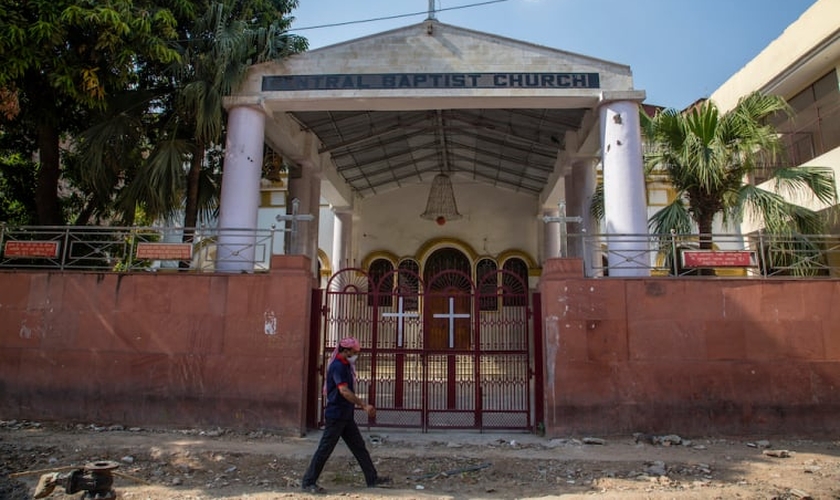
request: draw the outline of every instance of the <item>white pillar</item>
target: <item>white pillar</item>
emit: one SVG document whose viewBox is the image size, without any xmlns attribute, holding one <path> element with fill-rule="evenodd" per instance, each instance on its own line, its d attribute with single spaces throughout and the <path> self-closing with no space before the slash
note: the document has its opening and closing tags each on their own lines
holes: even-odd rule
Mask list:
<svg viewBox="0 0 840 500">
<path fill-rule="evenodd" d="M 600 108 L 601 142 L 603 161 L 605 221 L 608 247 L 609 276 L 648 276 L 650 271 L 650 257 L 647 225 L 645 187 L 642 155 L 641 134 L 638 104 L 632 101 L 605 101 Z"/>
<path fill-rule="evenodd" d="M 564 222 L 543 222 L 544 234 L 544 240 L 543 245 L 544 249 L 543 262 L 548 259 L 561 257 L 560 252 L 560 236 L 561 238 L 560 225 Z M 558 207 L 543 207 L 543 217 L 557 218 L 560 214 Z"/>
<path fill-rule="evenodd" d="M 334 209 L 335 218 L 334 223 L 333 246 L 332 256 L 333 260 L 334 272 L 346 268 L 351 267 L 352 242 L 353 216 L 352 208 L 348 207 L 338 207 Z"/>
<path fill-rule="evenodd" d="M 229 111 L 227 122 L 227 139 L 224 163 L 224 171 L 221 190 L 219 217 L 219 234 L 216 259 L 216 270 L 234 272 L 253 271 L 254 267 L 257 220 L 260 201 L 260 181 L 262 169 L 264 141 L 265 115 L 260 109 L 244 106 L 236 106 Z"/>
</svg>

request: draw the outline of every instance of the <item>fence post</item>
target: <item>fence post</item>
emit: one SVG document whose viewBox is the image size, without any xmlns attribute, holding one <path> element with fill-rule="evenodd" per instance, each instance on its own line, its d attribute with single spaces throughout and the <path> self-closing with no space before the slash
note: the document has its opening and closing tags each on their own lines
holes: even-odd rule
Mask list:
<svg viewBox="0 0 840 500">
<path fill-rule="evenodd" d="M 124 271 L 129 271 L 133 270 L 134 262 L 135 250 L 137 243 L 138 236 L 137 229 L 136 225 L 129 228 L 129 235 L 130 241 L 127 255 L 125 256 L 125 260 Z"/>
<path fill-rule="evenodd" d="M 760 260 L 760 267 L 759 265 L 760 272 L 762 277 L 767 277 L 769 272 L 766 260 L 767 260 L 764 249 L 763 234 L 763 228 L 758 230 L 758 256 Z M 768 251 L 769 254 L 769 248 Z"/>
<path fill-rule="evenodd" d="M 68 258 L 69 251 L 70 231 L 70 226 L 66 226 L 63 228 L 64 234 L 64 241 L 62 245 L 61 259 L 59 269 L 63 271 L 65 268 L 66 261 Z"/>
<path fill-rule="evenodd" d="M 671 262 L 674 277 L 679 277 L 679 257 L 676 242 L 675 230 L 671 229 L 670 234 L 670 243 L 672 255 L 672 264 Z"/>
<path fill-rule="evenodd" d="M 589 243 L 587 237 L 586 228 L 582 228 L 580 235 L 580 246 L 581 256 L 583 261 L 584 275 L 586 277 L 592 277 L 589 271 L 591 268 L 589 264 L 591 260 L 591 256 L 588 255 L 589 251 Z"/>
</svg>

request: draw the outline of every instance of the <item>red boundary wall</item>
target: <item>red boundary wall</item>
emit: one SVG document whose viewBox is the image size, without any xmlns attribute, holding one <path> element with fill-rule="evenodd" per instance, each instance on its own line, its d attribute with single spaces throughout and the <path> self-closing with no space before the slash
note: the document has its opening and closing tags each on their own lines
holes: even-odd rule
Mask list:
<svg viewBox="0 0 840 500">
<path fill-rule="evenodd" d="M 0 272 L 0 418 L 73 421 L 122 425 L 224 426 L 305 431 L 309 352 L 311 291 L 315 285 L 306 257 L 276 256 L 270 273 L 233 275 L 177 273 L 105 274 L 47 272 Z M 545 428 L 548 435 L 617 434 L 637 431 L 686 435 L 779 433 L 816 435 L 840 432 L 840 280 L 750 280 L 703 278 L 584 279 L 580 260 L 558 259 L 547 261 L 540 284 L 545 364 Z"/>
<path fill-rule="evenodd" d="M 305 431 L 305 375 L 307 371 L 311 291 L 314 286 L 308 258 L 276 255 L 269 274 L 198 274 L 171 272 L 124 274 L 106 274 L 46 272 L 0 272 L 0 417 L 19 418 L 142 425 L 228 426 L 247 428 L 276 428 Z"/>
<path fill-rule="evenodd" d="M 840 281 L 832 279 L 763 280 L 699 278 L 584 279 L 581 260 L 557 259 L 546 263 L 541 281 L 546 360 L 545 423 L 548 434 L 652 432 L 689 435 L 770 433 L 775 434 L 821 435 L 840 432 Z"/>
</svg>

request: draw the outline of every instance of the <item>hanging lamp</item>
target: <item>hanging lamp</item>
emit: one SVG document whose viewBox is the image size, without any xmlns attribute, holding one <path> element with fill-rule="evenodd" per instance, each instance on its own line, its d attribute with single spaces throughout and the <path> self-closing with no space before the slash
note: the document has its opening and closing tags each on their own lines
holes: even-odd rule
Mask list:
<svg viewBox="0 0 840 500">
<path fill-rule="evenodd" d="M 433 220 L 439 225 L 443 225 L 449 220 L 456 220 L 462 218 L 462 215 L 458 212 L 452 184 L 449 176 L 443 173 L 439 173 L 433 179 L 430 190 L 425 211 L 420 217 L 429 220 Z"/>
</svg>

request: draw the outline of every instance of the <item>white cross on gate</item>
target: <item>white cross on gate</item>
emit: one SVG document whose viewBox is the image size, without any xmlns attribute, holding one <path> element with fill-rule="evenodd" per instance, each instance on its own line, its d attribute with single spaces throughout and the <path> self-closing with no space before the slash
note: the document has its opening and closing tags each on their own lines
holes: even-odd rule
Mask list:
<svg viewBox="0 0 840 500">
<path fill-rule="evenodd" d="M 457 318 L 470 318 L 472 315 L 463 313 L 457 315 L 454 310 L 454 297 L 450 296 L 449 299 L 449 310 L 447 314 L 434 314 L 433 317 L 436 318 L 447 318 L 449 322 L 449 348 L 454 348 L 454 320 Z"/>
<path fill-rule="evenodd" d="M 564 201 L 559 202 L 559 215 L 556 217 L 545 216 L 542 220 L 546 223 L 553 223 L 555 222 L 560 223 L 559 235 L 561 247 L 561 257 L 568 257 L 567 241 L 566 234 L 567 230 L 566 225 L 569 223 L 580 223 L 583 219 L 579 216 L 566 216 L 566 206 Z"/>
<path fill-rule="evenodd" d="M 405 312 L 403 307 L 404 305 L 404 299 L 401 295 L 398 299 L 398 313 L 383 313 L 382 317 L 394 317 L 398 318 L 398 330 L 397 347 L 402 347 L 403 345 L 404 319 L 412 317 L 419 317 L 418 313 Z"/>
</svg>

